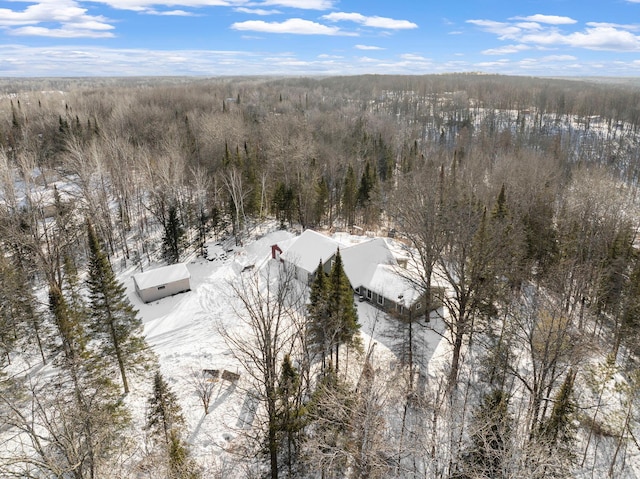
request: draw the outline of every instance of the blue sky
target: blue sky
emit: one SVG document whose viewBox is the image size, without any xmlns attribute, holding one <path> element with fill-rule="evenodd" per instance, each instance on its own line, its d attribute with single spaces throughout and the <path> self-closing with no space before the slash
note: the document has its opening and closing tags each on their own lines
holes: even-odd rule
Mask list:
<svg viewBox="0 0 640 479">
<path fill-rule="evenodd" d="M 427 0 L 56 0 L 0 0 L 0 76 L 263 75 L 347 75 L 369 73 L 424 74 L 450 72 L 476 72 L 544 76 L 640 76 L 640 0 Z"/>
</svg>

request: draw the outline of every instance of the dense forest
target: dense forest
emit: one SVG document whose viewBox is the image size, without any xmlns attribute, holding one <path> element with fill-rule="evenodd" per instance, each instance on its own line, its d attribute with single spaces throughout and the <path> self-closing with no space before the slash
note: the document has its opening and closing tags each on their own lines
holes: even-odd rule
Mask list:
<svg viewBox="0 0 640 479">
<path fill-rule="evenodd" d="M 637 242 L 640 168 L 640 87 L 624 83 L 462 74 L 458 75 L 301 78 L 30 79 L 0 81 L 0 475 L 7 477 L 174 477 L 358 477 L 491 478 L 540 477 L 635 477 L 640 421 L 640 253 Z M 257 224 L 274 218 L 283 229 L 392 233 L 407 245 L 420 276 L 414 283 L 444 311 L 449 355 L 446 372 L 439 381 L 428 380 L 416 329 L 425 318 L 398 320 L 397 350 L 403 366 L 386 378 L 358 341 L 352 294 L 339 267 L 313 284 L 305 299 L 286 297 L 291 278 L 283 278 L 277 288 L 261 291 L 257 277 L 233 286 L 246 308 L 248 328 L 261 340 L 255 344 L 227 338 L 253 368 L 265 422 L 233 457 L 233 467 L 192 458 L 178 402 L 145 339 L 141 320 L 126 297 L 118 272 L 159 262 L 177 263 L 195 254 L 206 257 L 207 238 L 230 235 L 238 245 L 250 240 Z M 145 380 L 150 389 L 144 424 L 132 417 L 126 394 Z M 349 375 L 341 359 L 351 350 L 361 373 Z M 146 446 L 131 443 L 131 429 L 144 427 Z M 434 282 L 447 282 L 447 294 L 436 299 L 431 290 Z M 211 394 L 202 380 L 198 383 L 206 409 Z"/>
</svg>

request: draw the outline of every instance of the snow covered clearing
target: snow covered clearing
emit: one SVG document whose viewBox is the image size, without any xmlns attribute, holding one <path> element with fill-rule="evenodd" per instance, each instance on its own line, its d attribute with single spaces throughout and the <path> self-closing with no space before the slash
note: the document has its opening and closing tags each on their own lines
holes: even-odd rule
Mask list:
<svg viewBox="0 0 640 479">
<path fill-rule="evenodd" d="M 242 308 L 231 287 L 242 275 L 257 274 L 276 263 L 271 257 L 271 245 L 284 243 L 295 238 L 292 233 L 278 230 L 269 233 L 241 247 L 230 248 L 220 243 L 208 243 L 208 256 L 211 260 L 198 257 L 186 263 L 191 276 L 191 291 L 145 304 L 136 294 L 130 270 L 123 278 L 131 301 L 143 320 L 146 339 L 158 357 L 163 375 L 179 398 L 187 424 L 187 435 L 194 457 L 201 463 L 205 464 L 213 460 L 220 464 L 226 462 L 225 454 L 234 450 L 234 439 L 242 440 L 243 434 L 249 432 L 258 406 L 251 393 L 251 381 L 220 333 L 220 326 L 233 328 L 243 324 L 237 317 Z M 368 302 L 356 302 L 358 310 L 362 340 L 365 351 L 373 350 L 372 354 L 378 367 L 391 373 L 400 364 L 396 351 L 402 339 L 398 332 L 398 321 L 387 316 Z M 420 353 L 426 365 L 444 340 L 440 342 L 443 325 L 436 311 L 429 324 L 418 320 L 415 334 L 422 337 L 424 348 Z M 203 370 L 218 371 L 219 377 L 211 378 L 213 391 L 207 416 L 194 385 L 193 374 L 201 374 Z M 140 384 L 128 400 L 136 417 L 143 423 L 148 392 L 146 385 Z M 352 243 L 368 239 L 364 237 L 340 237 L 341 241 Z M 224 371 L 239 375 L 238 381 L 224 380 Z M 255 269 L 243 271 L 247 265 L 255 265 Z"/>
</svg>

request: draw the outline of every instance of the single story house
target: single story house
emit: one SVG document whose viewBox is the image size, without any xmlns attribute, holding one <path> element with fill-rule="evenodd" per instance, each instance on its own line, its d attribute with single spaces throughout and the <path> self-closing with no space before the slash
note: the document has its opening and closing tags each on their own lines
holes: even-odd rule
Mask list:
<svg viewBox="0 0 640 479">
<path fill-rule="evenodd" d="M 426 313 L 425 308 L 427 303 L 423 295 L 409 278 L 411 273 L 407 268 L 407 258 L 395 256 L 384 238 L 375 238 L 352 245 L 344 245 L 333 239 L 312 230 L 306 230 L 292 244 L 272 245 L 272 256 L 295 268 L 295 275 L 298 280 L 306 284 L 311 284 L 321 261 L 323 269 L 326 273 L 330 272 L 337 251 L 340 251 L 345 273 L 353 289 L 362 299 L 370 302 L 386 312 L 403 316 L 417 315 Z"/>
<path fill-rule="evenodd" d="M 190 274 L 185 264 L 178 263 L 136 274 L 133 277 L 136 292 L 143 302 L 147 303 L 169 296 L 184 292 L 190 291 Z"/>
</svg>

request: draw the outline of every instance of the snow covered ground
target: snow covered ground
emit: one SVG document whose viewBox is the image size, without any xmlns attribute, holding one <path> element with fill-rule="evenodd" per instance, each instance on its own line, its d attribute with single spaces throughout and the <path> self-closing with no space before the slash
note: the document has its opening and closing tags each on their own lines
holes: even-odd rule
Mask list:
<svg viewBox="0 0 640 479">
<path fill-rule="evenodd" d="M 135 294 L 131 271 L 123 277 L 129 298 L 143 320 L 145 334 L 148 342 L 158 356 L 162 373 L 178 397 L 185 415 L 188 437 L 194 456 L 201 462 L 212 461 L 225 462 L 225 454 L 233 448 L 234 440 L 250 429 L 250 424 L 256 404 L 251 395 L 248 377 L 219 332 L 219 325 L 232 327 L 239 323 L 236 311 L 240 311 L 230 285 L 242 275 L 251 274 L 267 266 L 271 261 L 271 245 L 295 239 L 295 234 L 277 229 L 241 247 L 232 247 L 232 243 L 208 243 L 209 260 L 197 257 L 187 262 L 187 266 L 191 274 L 191 291 L 146 304 Z M 400 341 L 398 323 L 367 302 L 360 302 L 354 297 L 357 305 L 363 343 L 366 352 L 374 345 L 373 351 L 378 367 L 394 369 L 398 363 L 397 350 Z M 229 371 L 241 375 L 237 382 L 219 380 L 215 383 L 208 416 L 204 414 L 204 410 L 193 383 L 193 374 L 200 374 L 204 369 Z M 415 326 L 415 334 L 421 337 L 423 346 L 420 353 L 424 361 L 428 361 L 440 345 L 447 342 L 439 339 L 444 325 L 435 313 L 429 325 L 422 323 Z M 140 385 L 128 400 L 136 416 L 143 422 L 148 385 Z M 341 236 L 341 241 L 357 242 L 368 238 Z M 255 265 L 253 272 L 242 272 L 246 265 Z"/>
</svg>

